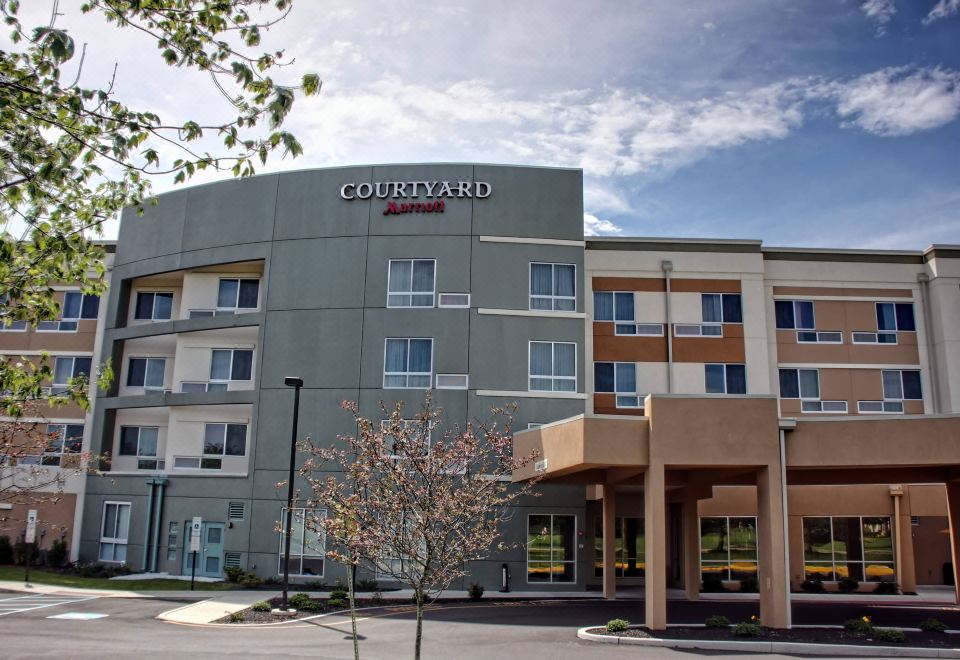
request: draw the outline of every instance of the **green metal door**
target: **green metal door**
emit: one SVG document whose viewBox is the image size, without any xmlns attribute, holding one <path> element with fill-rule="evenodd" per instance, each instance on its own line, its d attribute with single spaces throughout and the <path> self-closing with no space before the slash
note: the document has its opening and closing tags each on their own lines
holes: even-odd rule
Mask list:
<svg viewBox="0 0 960 660">
<path fill-rule="evenodd" d="M 205 522 L 202 524 L 200 550 L 197 554 L 197 565 L 196 576 L 222 578 L 225 523 L 217 523 Z M 186 531 L 184 545 L 183 575 L 191 575 L 193 563 L 193 555 L 190 551 L 192 532 L 190 521 L 185 521 L 185 527 Z"/>
</svg>

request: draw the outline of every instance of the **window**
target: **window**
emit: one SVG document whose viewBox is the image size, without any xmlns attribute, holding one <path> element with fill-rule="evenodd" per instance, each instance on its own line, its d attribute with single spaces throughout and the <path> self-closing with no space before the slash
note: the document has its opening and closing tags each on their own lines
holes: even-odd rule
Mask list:
<svg viewBox="0 0 960 660">
<path fill-rule="evenodd" d="M 541 263 L 531 262 L 530 267 L 530 295 L 529 306 L 530 310 L 574 311 L 576 307 L 575 264 L 563 264 Z"/>
<path fill-rule="evenodd" d="M 615 573 L 617 577 L 644 577 L 645 569 L 644 519 L 633 517 L 620 518 L 615 518 Z M 595 549 L 595 577 L 603 577 L 603 521 L 601 516 L 596 516 L 595 521 L 595 533 L 594 537 Z"/>
<path fill-rule="evenodd" d="M 636 379 L 636 363 L 606 362 L 595 362 L 594 367 L 594 391 L 600 393 L 616 393 L 616 408 L 642 408 L 641 397 L 637 394 Z"/>
<path fill-rule="evenodd" d="M 780 393 L 781 398 L 819 399 L 819 372 L 815 369 L 779 369 Z"/>
<path fill-rule="evenodd" d="M 722 580 L 739 580 L 758 577 L 757 526 L 756 517 L 701 517 L 700 522 L 700 562 L 702 579 L 706 579 L 708 575 L 719 575 Z"/>
<path fill-rule="evenodd" d="M 436 389 L 468 389 L 468 374 L 437 374 L 436 379 Z"/>
<path fill-rule="evenodd" d="M 399 426 L 395 432 L 398 433 L 406 433 L 403 437 L 407 437 L 410 442 L 415 442 L 420 443 L 424 438 L 428 447 L 431 441 L 431 430 L 429 425 L 420 420 L 412 419 L 399 420 Z M 398 459 L 402 456 L 396 451 L 396 437 L 390 433 L 390 420 L 380 420 L 381 433 L 384 433 L 384 455 L 394 459 Z M 417 437 L 420 434 L 426 434 L 425 439 L 423 436 Z M 409 456 L 411 452 L 408 450 L 407 455 Z"/>
<path fill-rule="evenodd" d="M 27 322 L 24 320 L 6 318 L 1 320 L 0 321 L 0 331 L 19 332 L 26 331 L 27 327 Z"/>
<path fill-rule="evenodd" d="M 531 341 L 529 345 L 529 391 L 555 391 L 576 392 L 576 344 L 564 342 L 549 342 Z"/>
<path fill-rule="evenodd" d="M 674 324 L 674 335 L 678 337 L 723 337 L 723 326 L 719 324 Z"/>
<path fill-rule="evenodd" d="M 60 320 L 48 321 L 40 321 L 37 327 L 37 331 L 50 331 L 71 332 L 77 330 L 79 319 L 97 319 L 99 304 L 99 297 L 95 295 L 84 294 L 78 291 L 69 291 L 64 293 L 64 299 L 61 309 Z"/>
<path fill-rule="evenodd" d="M 51 391 L 54 394 L 59 394 L 65 392 L 71 380 L 82 376 L 89 377 L 91 368 L 92 358 L 88 357 L 74 357 L 55 357 L 53 383 Z"/>
<path fill-rule="evenodd" d="M 219 280 L 219 286 L 217 304 L 217 311 L 223 311 L 252 310 L 258 308 L 259 279 L 228 278 Z"/>
<path fill-rule="evenodd" d="M 138 320 L 150 320 L 154 321 L 167 320 L 171 319 L 172 314 L 173 292 L 138 292 L 137 294 L 134 318 Z"/>
<path fill-rule="evenodd" d="M 913 370 L 884 370 L 881 372 L 884 401 L 858 401 L 858 411 L 862 413 L 878 413 L 899 414 L 904 412 L 904 400 L 922 400 L 922 394 L 920 372 Z"/>
<path fill-rule="evenodd" d="M 385 350 L 383 388 L 408 388 L 413 389 L 430 388 L 432 377 L 432 356 L 433 338 L 408 339 L 404 338 L 387 338 L 385 342 Z"/>
<path fill-rule="evenodd" d="M 438 307 L 443 308 L 470 308 L 470 293 L 440 293 L 438 297 Z"/>
<path fill-rule="evenodd" d="M 804 568 L 807 579 L 834 580 L 851 578 L 861 581 L 892 581 L 896 578 L 892 537 L 891 519 L 887 517 L 846 516 L 842 517 L 803 517 Z"/>
<path fill-rule="evenodd" d="M 856 331 L 852 333 L 853 344 L 897 344 L 897 332 L 866 332 Z"/>
<path fill-rule="evenodd" d="M 207 391 L 215 391 L 228 390 L 228 381 L 243 381 L 250 380 L 252 376 L 252 361 L 253 351 L 249 349 L 213 349 L 211 353 L 210 386 L 207 387 Z"/>
<path fill-rule="evenodd" d="M 915 321 L 912 303 L 884 303 L 876 303 L 877 323 L 877 327 L 878 331 L 916 331 Z"/>
<path fill-rule="evenodd" d="M 171 521 L 168 526 L 167 545 L 167 561 L 176 561 L 177 555 L 179 526 L 178 522 Z"/>
<path fill-rule="evenodd" d="M 389 260 L 387 307 L 433 307 L 435 290 L 435 275 L 436 261 L 431 259 Z"/>
<path fill-rule="evenodd" d="M 797 331 L 797 341 L 800 343 L 825 343 L 840 344 L 844 341 L 842 332 L 836 331 Z"/>
<path fill-rule="evenodd" d="M 127 377 L 127 386 L 134 387 L 143 387 L 148 391 L 163 390 L 164 382 L 165 364 L 166 360 L 162 358 L 130 358 Z"/>
<path fill-rule="evenodd" d="M 704 323 L 742 323 L 742 299 L 740 294 L 710 294 L 704 293 L 701 298 L 702 310 L 702 319 Z"/>
<path fill-rule="evenodd" d="M 129 530 L 130 512 L 131 507 L 130 503 L 111 502 L 104 502 L 103 509 L 99 556 L 99 561 L 122 563 L 126 562 L 127 556 L 127 542 Z"/>
<path fill-rule="evenodd" d="M 325 535 L 323 531 L 318 529 L 313 529 L 309 519 L 315 515 L 326 516 L 326 510 L 319 510 L 299 508 L 294 508 L 292 517 L 289 574 L 293 576 L 305 576 L 322 577 L 324 573 L 325 541 Z M 287 507 L 282 507 L 281 512 L 281 527 L 279 539 L 278 574 L 282 575 L 284 571 L 283 561 L 285 554 L 285 539 L 287 519 Z"/>
<path fill-rule="evenodd" d="M 206 423 L 204 433 L 203 455 L 199 465 L 200 469 L 218 470 L 222 468 L 222 457 L 227 456 L 246 456 L 247 424 L 221 423 Z"/>
<path fill-rule="evenodd" d="M 155 427 L 121 426 L 119 456 L 137 456 L 137 469 L 144 470 L 154 470 L 163 468 L 163 461 L 158 461 L 157 456 L 159 428 Z"/>
<path fill-rule="evenodd" d="M 532 514 L 528 516 L 527 557 L 527 581 L 531 583 L 537 582 L 560 583 L 572 583 L 576 581 L 576 519 L 574 515 Z"/>
<path fill-rule="evenodd" d="M 731 394 L 746 394 L 746 383 L 745 366 L 741 364 L 705 364 L 705 385 L 706 393 Z"/>
<path fill-rule="evenodd" d="M 814 330 L 815 326 L 814 303 L 811 301 L 792 301 L 776 300 L 775 305 L 776 328 L 781 329 Z"/>
<path fill-rule="evenodd" d="M 81 451 L 84 427 L 82 424 L 46 424 L 47 443 L 41 455 L 32 455 L 24 456 L 18 460 L 18 464 L 35 464 L 39 463 L 44 466 L 59 467 L 79 467 L 79 455 Z"/>
</svg>

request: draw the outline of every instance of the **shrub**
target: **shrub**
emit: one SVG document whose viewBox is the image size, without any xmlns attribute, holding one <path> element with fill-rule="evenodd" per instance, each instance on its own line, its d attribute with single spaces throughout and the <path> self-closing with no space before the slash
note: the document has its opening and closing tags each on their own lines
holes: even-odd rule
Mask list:
<svg viewBox="0 0 960 660">
<path fill-rule="evenodd" d="M 331 591 L 329 598 L 332 600 L 346 600 L 348 597 L 348 591 L 338 588 Z"/>
<path fill-rule="evenodd" d="M 838 581 L 838 587 L 841 592 L 848 593 L 857 591 L 859 588 L 859 581 L 853 578 L 845 577 Z"/>
<path fill-rule="evenodd" d="M 228 582 L 234 583 L 238 582 L 240 578 L 244 572 L 242 568 L 236 567 L 227 567 L 223 569 Z"/>
<path fill-rule="evenodd" d="M 899 586 L 896 582 L 888 581 L 881 581 L 876 586 L 873 593 L 880 594 L 894 595 L 899 593 Z"/>
<path fill-rule="evenodd" d="M 630 624 L 628 620 L 622 619 L 613 619 L 607 622 L 606 627 L 607 632 L 613 633 L 618 632 L 622 632 L 628 629 Z"/>
<path fill-rule="evenodd" d="M 706 593 L 716 593 L 725 591 L 722 579 L 719 574 L 709 573 L 703 577 L 702 587 L 702 591 Z"/>
<path fill-rule="evenodd" d="M 67 560 L 68 554 L 67 543 L 63 540 L 54 540 L 46 554 L 46 559 L 47 565 L 53 568 L 59 568 L 63 566 Z"/>
<path fill-rule="evenodd" d="M 469 585 L 468 591 L 468 595 L 471 601 L 480 601 L 482 598 L 485 590 L 483 586 L 478 583 L 474 582 Z"/>
<path fill-rule="evenodd" d="M 307 610 L 312 608 L 313 601 L 308 594 L 302 593 L 296 593 L 288 598 L 288 605 L 298 610 Z"/>
<path fill-rule="evenodd" d="M 11 564 L 14 560 L 14 551 L 9 536 L 0 536 L 0 564 Z"/>
<path fill-rule="evenodd" d="M 370 603 L 374 606 L 380 606 L 384 604 L 384 599 L 382 595 L 379 591 L 375 591 L 370 598 Z"/>
<path fill-rule="evenodd" d="M 355 587 L 355 591 L 366 591 L 370 592 L 378 590 L 378 584 L 376 580 L 367 578 L 368 579 L 363 579 L 357 580 Z"/>
<path fill-rule="evenodd" d="M 919 628 L 923 631 L 928 632 L 937 632 L 942 633 L 947 631 L 948 627 L 944 622 L 931 618 L 923 621 L 919 624 Z"/>
<path fill-rule="evenodd" d="M 229 615 L 229 621 L 232 623 L 239 623 L 243 622 L 244 618 L 243 611 L 235 612 Z"/>
<path fill-rule="evenodd" d="M 875 628 L 872 634 L 873 638 L 877 640 L 887 642 L 900 643 L 905 640 L 905 635 L 902 630 L 894 628 Z"/>
<path fill-rule="evenodd" d="M 343 608 L 347 606 L 347 602 L 342 599 L 332 598 L 327 601 L 327 605 L 332 608 L 337 609 Z"/>
<path fill-rule="evenodd" d="M 743 593 L 757 593 L 759 590 L 759 583 L 756 577 L 748 577 L 740 580 L 740 584 L 739 591 Z"/>
<path fill-rule="evenodd" d="M 843 626 L 846 630 L 857 633 L 867 634 L 873 631 L 873 625 L 869 617 L 865 616 L 858 619 L 851 619 L 844 622 Z"/>
<path fill-rule="evenodd" d="M 327 590 L 327 586 L 325 582 L 321 580 L 312 580 L 306 582 L 305 586 L 312 589 L 323 591 Z"/>
<path fill-rule="evenodd" d="M 263 583 L 269 585 L 280 585 L 281 581 L 280 577 L 272 575 L 263 579 Z"/>
<path fill-rule="evenodd" d="M 801 588 L 804 592 L 811 593 L 825 593 L 825 588 L 822 581 L 818 578 L 813 579 L 807 579 L 802 582 Z"/>
<path fill-rule="evenodd" d="M 732 629 L 732 635 L 736 637 L 756 637 L 760 636 L 762 630 L 760 625 L 757 623 L 742 622 L 735 625 Z"/>
<path fill-rule="evenodd" d="M 239 576 L 238 583 L 244 587 L 249 588 L 255 588 L 260 586 L 263 581 L 259 576 L 251 572 L 244 572 Z"/>
<path fill-rule="evenodd" d="M 260 601 L 253 604 L 251 608 L 253 612 L 271 612 L 272 608 L 271 604 L 267 601 Z"/>
<path fill-rule="evenodd" d="M 704 622 L 706 628 L 722 628 L 730 626 L 730 620 L 726 617 L 722 615 L 714 615 L 706 618 Z"/>
</svg>

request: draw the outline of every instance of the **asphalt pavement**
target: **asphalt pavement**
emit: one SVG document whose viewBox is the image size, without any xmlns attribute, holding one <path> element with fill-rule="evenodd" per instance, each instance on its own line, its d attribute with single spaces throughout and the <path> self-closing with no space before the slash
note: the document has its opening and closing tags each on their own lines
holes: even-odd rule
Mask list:
<svg viewBox="0 0 960 660">
<path fill-rule="evenodd" d="M 16 612 L 0 617 L 1 656 L 5 658 L 168 658 L 275 657 L 352 658 L 348 617 L 338 615 L 268 627 L 210 627 L 179 625 L 157 621 L 156 616 L 183 603 L 160 598 L 145 599 L 129 598 L 93 598 Z M 640 600 L 599 601 L 564 601 L 514 602 L 444 605 L 428 611 L 424 634 L 424 658 L 486 659 L 513 658 L 559 660 L 593 658 L 669 658 L 689 656 L 690 652 L 659 649 L 595 645 L 576 639 L 576 628 L 620 616 L 641 623 L 644 605 Z M 960 628 L 960 609 L 953 607 L 926 607 L 870 605 L 835 603 L 799 603 L 794 606 L 795 623 L 837 624 L 848 618 L 871 615 L 877 624 L 907 626 L 934 615 L 954 628 Z M 412 658 L 414 615 L 408 608 L 395 606 L 364 612 L 358 625 L 361 638 L 361 658 Z M 723 613 L 734 621 L 756 614 L 757 603 L 727 602 L 676 602 L 670 602 L 670 622 L 700 623 L 709 614 Z M 0 599 L 14 597 L 18 594 L 0 594 Z"/>
</svg>

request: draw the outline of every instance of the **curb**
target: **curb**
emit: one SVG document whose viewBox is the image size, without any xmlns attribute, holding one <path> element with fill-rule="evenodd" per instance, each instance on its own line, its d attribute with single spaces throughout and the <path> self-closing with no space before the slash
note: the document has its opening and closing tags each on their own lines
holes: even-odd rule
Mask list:
<svg viewBox="0 0 960 660">
<path fill-rule="evenodd" d="M 578 629 L 576 637 L 590 642 L 617 645 L 630 645 L 695 650 L 710 650 L 744 652 L 813 655 L 822 656 L 949 658 L 960 658 L 960 649 L 931 649 L 914 647 L 868 646 L 789 642 L 746 641 L 645 639 L 640 638 L 600 635 L 588 632 L 602 626 L 591 626 Z"/>
</svg>

